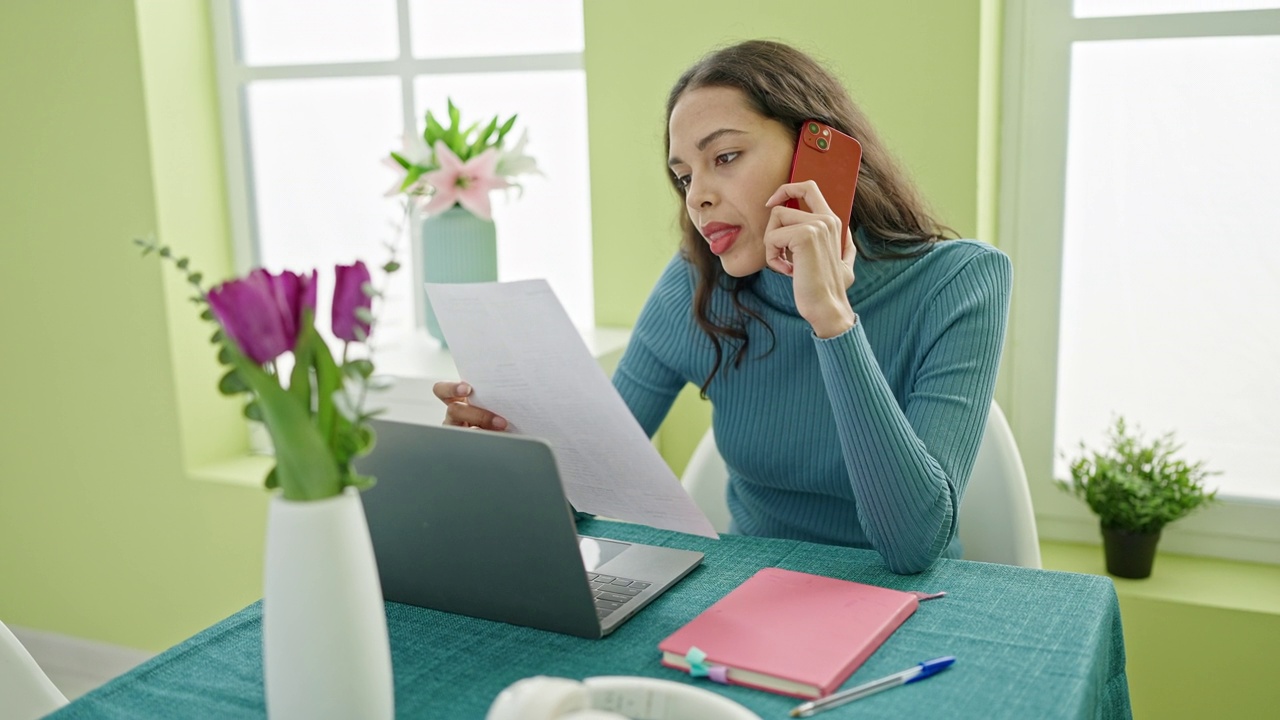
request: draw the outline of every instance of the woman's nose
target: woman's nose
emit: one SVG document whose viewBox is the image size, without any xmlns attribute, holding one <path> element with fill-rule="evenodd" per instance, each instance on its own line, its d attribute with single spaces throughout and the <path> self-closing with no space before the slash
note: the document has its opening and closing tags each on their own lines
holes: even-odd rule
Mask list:
<svg viewBox="0 0 1280 720">
<path fill-rule="evenodd" d="M 686 192 L 686 203 L 689 208 L 694 210 L 703 209 L 714 205 L 715 199 L 715 193 L 709 182 L 701 182 L 691 179 Z"/>
</svg>

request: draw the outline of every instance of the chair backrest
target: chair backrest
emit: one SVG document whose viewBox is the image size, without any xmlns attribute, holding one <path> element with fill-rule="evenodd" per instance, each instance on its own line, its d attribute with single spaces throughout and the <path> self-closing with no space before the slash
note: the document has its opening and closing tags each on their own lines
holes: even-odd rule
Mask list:
<svg viewBox="0 0 1280 720">
<path fill-rule="evenodd" d="M 42 717 L 67 704 L 67 700 L 48 678 L 22 644 L 4 624 L 0 621 L 0 720 L 31 720 Z"/>
<path fill-rule="evenodd" d="M 965 559 L 1035 568 L 1042 567 L 1036 524 L 1025 471 L 1014 436 L 1000 407 L 993 401 L 990 408 L 986 427 L 959 512 L 959 536 Z"/>
<path fill-rule="evenodd" d="M 985 431 L 959 514 L 959 535 L 966 559 L 1037 568 L 1041 567 L 1037 530 L 1025 473 L 1013 435 L 999 406 L 992 401 Z M 726 497 L 728 471 L 715 443 L 713 431 L 709 428 L 693 454 L 680 481 L 719 532 L 728 531 L 729 519 Z"/>
<path fill-rule="evenodd" d="M 708 518 L 716 531 L 722 533 L 728 531 L 730 519 L 726 498 L 728 479 L 728 471 L 724 461 L 717 448 L 712 427 L 708 428 L 691 457 L 681 478 L 681 482 L 695 502 Z"/>
</svg>

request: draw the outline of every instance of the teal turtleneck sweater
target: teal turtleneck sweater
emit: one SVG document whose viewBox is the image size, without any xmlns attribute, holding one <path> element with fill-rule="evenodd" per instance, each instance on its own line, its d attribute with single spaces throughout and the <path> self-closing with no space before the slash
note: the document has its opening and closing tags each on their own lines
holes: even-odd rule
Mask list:
<svg viewBox="0 0 1280 720">
<path fill-rule="evenodd" d="M 717 445 L 729 469 L 728 503 L 736 532 L 875 549 L 894 573 L 919 573 L 940 557 L 960 557 L 955 516 L 979 447 L 994 389 L 1008 314 L 1012 270 L 1007 256 L 985 243 L 958 240 L 940 242 L 918 257 L 858 261 L 848 297 L 859 318 L 852 329 L 834 338 L 819 339 L 796 309 L 791 279 L 766 269 L 742 298 L 772 327 L 773 335 L 756 321 L 748 323 L 749 348 L 740 368 L 727 362 L 708 388 Z M 686 382 L 701 386 L 714 362 L 712 346 L 692 317 L 695 270 L 678 255 L 670 262 L 647 301 L 612 381 L 638 421 L 652 437 Z M 712 309 L 729 318 L 732 308 L 728 291 L 717 291 Z"/>
</svg>

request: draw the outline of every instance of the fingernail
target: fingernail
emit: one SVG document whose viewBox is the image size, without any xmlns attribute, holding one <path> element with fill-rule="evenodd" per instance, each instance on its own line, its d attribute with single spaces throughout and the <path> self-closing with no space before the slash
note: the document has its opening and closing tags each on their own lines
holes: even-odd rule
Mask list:
<svg viewBox="0 0 1280 720">
<path fill-rule="evenodd" d="M 495 416 L 491 423 L 492 427 L 497 430 L 502 430 L 506 429 L 507 425 L 507 421 L 501 417 Z"/>
<path fill-rule="evenodd" d="M 463 382 L 458 384 L 456 388 L 456 392 L 458 396 L 466 397 L 470 395 L 472 391 L 472 387 L 467 383 Z"/>
</svg>

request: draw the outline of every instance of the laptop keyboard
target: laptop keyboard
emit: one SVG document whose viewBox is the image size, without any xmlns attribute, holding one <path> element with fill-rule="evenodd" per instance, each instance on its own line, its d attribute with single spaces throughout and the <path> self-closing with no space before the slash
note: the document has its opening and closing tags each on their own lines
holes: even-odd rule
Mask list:
<svg viewBox="0 0 1280 720">
<path fill-rule="evenodd" d="M 599 618 L 604 619 L 650 586 L 650 583 L 613 576 L 597 574 L 588 572 L 587 575 Z"/>
</svg>

